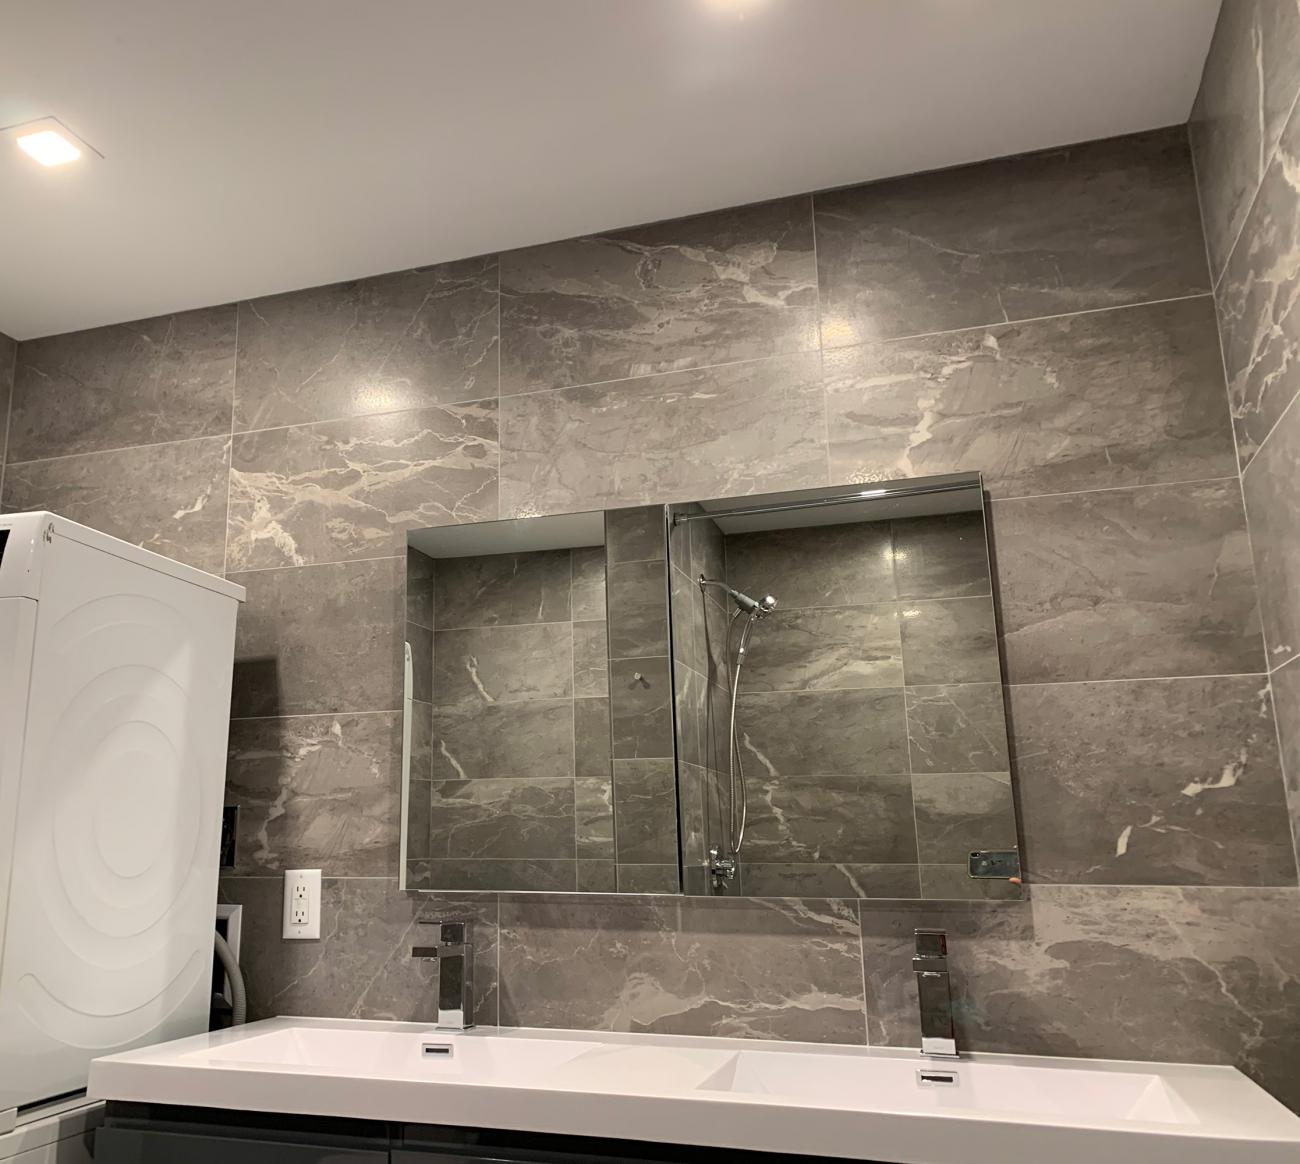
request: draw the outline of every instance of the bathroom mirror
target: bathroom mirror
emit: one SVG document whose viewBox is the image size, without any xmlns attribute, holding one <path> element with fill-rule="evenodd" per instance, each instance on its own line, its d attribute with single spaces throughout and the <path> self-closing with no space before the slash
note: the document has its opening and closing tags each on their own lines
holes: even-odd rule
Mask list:
<svg viewBox="0 0 1300 1164">
<path fill-rule="evenodd" d="M 403 878 L 407 889 L 678 893 L 680 886 L 664 506 L 421 529 L 408 534 Z"/>
<path fill-rule="evenodd" d="M 668 506 L 683 876 L 687 893 L 762 896 L 953 898 L 1015 895 L 1018 891 L 1017 836 L 982 485 L 978 473 Z"/>
<path fill-rule="evenodd" d="M 408 534 L 402 876 L 406 889 L 782 896 L 969 898 L 1018 894 L 1017 838 L 983 492 L 978 473 L 434 528 Z"/>
</svg>

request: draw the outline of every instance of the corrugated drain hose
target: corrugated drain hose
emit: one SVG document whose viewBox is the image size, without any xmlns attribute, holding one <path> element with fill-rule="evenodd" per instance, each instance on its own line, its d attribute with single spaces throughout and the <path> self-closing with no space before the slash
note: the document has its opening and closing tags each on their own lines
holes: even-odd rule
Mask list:
<svg viewBox="0 0 1300 1164">
<path fill-rule="evenodd" d="M 232 1000 L 232 1026 L 243 1025 L 246 1021 L 246 997 L 244 981 L 239 965 L 228 944 L 219 932 L 214 932 L 216 954 L 222 965 L 230 985 Z"/>
</svg>

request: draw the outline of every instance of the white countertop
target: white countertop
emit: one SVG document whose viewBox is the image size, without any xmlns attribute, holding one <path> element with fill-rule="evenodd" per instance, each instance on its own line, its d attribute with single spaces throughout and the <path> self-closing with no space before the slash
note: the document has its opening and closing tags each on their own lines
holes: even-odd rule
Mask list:
<svg viewBox="0 0 1300 1164">
<path fill-rule="evenodd" d="M 457 1125 L 922 1164 L 968 1164 L 972 1161 L 1085 1164 L 1299 1164 L 1300 1120 L 1234 1068 L 984 1054 L 944 1062 L 902 1050 L 700 1037 L 492 1028 L 446 1033 L 424 1024 L 281 1018 L 102 1058 L 91 1064 L 91 1098 L 416 1123 Z"/>
</svg>

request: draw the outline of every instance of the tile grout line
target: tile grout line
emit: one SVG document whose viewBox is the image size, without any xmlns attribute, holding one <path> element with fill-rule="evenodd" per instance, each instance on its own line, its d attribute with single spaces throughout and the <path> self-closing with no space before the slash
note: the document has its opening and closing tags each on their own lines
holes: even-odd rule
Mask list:
<svg viewBox="0 0 1300 1164">
<path fill-rule="evenodd" d="M 863 993 L 863 1008 L 862 1013 L 864 1045 L 871 1047 L 870 1012 L 866 980 L 866 964 L 865 933 L 863 919 L 862 899 L 855 899 L 859 934 L 859 949 L 861 978 Z"/>
<path fill-rule="evenodd" d="M 5 476 L 9 467 L 8 449 L 12 433 L 12 421 L 13 403 L 16 387 L 16 373 L 18 358 L 19 342 L 14 340 L 14 349 L 9 372 L 9 394 L 6 406 L 5 437 L 3 451 L 3 458 L 0 458 L 0 507 L 2 507 Z"/>
<path fill-rule="evenodd" d="M 405 557 L 401 553 L 374 557 L 356 558 L 263 567 L 252 567 L 229 571 L 228 576 L 244 575 L 254 573 L 265 573 L 292 570 L 348 566 L 376 562 L 402 561 Z"/>
<path fill-rule="evenodd" d="M 1226 679 L 1268 679 L 1269 672 L 1249 671 L 1245 672 L 1189 675 L 1164 675 L 1094 679 L 1040 680 L 1028 682 L 1009 682 L 1004 685 L 1009 689 L 1038 687 L 1061 687 L 1075 685 L 1196 681 Z"/>
<path fill-rule="evenodd" d="M 1262 439 L 1247 463 L 1241 470 L 1241 476 L 1244 483 L 1246 473 L 1253 467 L 1260 457 L 1269 440 L 1277 431 L 1300 398 L 1300 387 L 1296 392 L 1263 439 Z"/>
<path fill-rule="evenodd" d="M 1138 890 L 1216 892 L 1271 891 L 1300 896 L 1300 885 L 1291 882 L 1264 884 L 1237 883 L 1225 884 L 1202 883 L 1049 881 L 1038 880 L 1025 887 L 1034 890 L 1086 890 L 1091 891 Z M 550 889 L 521 890 L 440 889 L 407 891 L 436 896 L 483 896 L 520 895 L 531 898 L 556 896 L 594 898 L 599 902 L 610 902 L 628 897 L 650 897 L 665 902 L 759 901 L 790 900 L 788 896 L 776 897 L 719 899 L 700 895 L 646 892 L 580 892 Z M 815 894 L 793 900 L 839 901 L 871 906 L 897 903 L 914 907 L 918 913 L 928 912 L 935 906 L 961 909 L 967 907 L 999 909 L 1024 905 L 1031 898 L 949 898 L 828 896 Z M 248 873 L 220 873 L 220 880 L 272 882 L 282 881 L 283 871 Z M 398 883 L 397 875 L 377 874 L 324 874 L 324 881 L 377 881 Z M 452 858 L 451 860 L 497 860 L 493 858 Z"/>
<path fill-rule="evenodd" d="M 504 462 L 503 434 L 501 401 L 502 397 L 502 357 L 504 342 L 502 301 L 502 269 L 501 254 L 497 253 L 495 258 L 497 279 L 496 294 L 497 353 L 496 414 L 497 446 L 496 517 L 499 521 L 502 516 L 502 485 Z"/>
<path fill-rule="evenodd" d="M 1297 659 L 1300 659 L 1300 653 L 1294 653 L 1276 667 L 1270 669 L 1268 673 L 1269 677 L 1276 675 L 1285 669 Z"/>
<path fill-rule="evenodd" d="M 508 400 L 551 393 L 599 387 L 682 374 L 761 364 L 807 356 L 851 351 L 862 348 L 976 331 L 1146 307 L 1212 297 L 1212 291 L 1183 296 L 1111 305 L 1052 315 L 997 321 L 938 331 L 870 340 L 862 343 L 826 348 L 820 344 L 787 352 L 598 381 L 570 384 L 496 396 L 482 396 L 460 401 L 427 403 L 405 408 L 353 414 L 256 429 L 231 431 L 229 439 L 331 424 L 340 424 L 433 410 L 447 410 L 479 404 L 498 405 L 498 481 L 502 454 L 500 444 L 500 410 Z M 28 464 L 148 448 L 207 439 L 211 440 L 228 434 L 201 434 L 175 440 L 118 446 L 33 458 L 14 464 Z"/>
<path fill-rule="evenodd" d="M 111 448 L 86 450 L 12 462 L 16 466 L 24 466 L 115 454 L 167 447 L 174 445 L 231 439 L 225 432 L 177 438 L 173 440 L 153 442 L 135 445 L 117 446 Z"/>
<path fill-rule="evenodd" d="M 344 716 L 375 715 L 403 715 L 403 708 L 388 709 L 351 710 L 291 713 L 277 715 L 255 716 L 231 716 L 231 722 L 243 722 L 276 721 L 292 719 L 321 718 L 336 718 Z"/>
<path fill-rule="evenodd" d="M 990 495 L 988 501 L 991 506 L 1015 502 L 1044 500 L 1113 492 L 1128 492 L 1143 489 L 1167 489 L 1237 482 L 1241 479 L 1236 473 L 1228 476 L 1216 477 L 1203 477 L 1182 480 L 1098 486 L 1093 488 L 1069 490 L 1060 492 L 1004 496 Z"/>
<path fill-rule="evenodd" d="M 230 418 L 230 431 L 227 444 L 227 461 L 226 468 L 227 490 L 227 501 L 225 523 L 223 531 L 223 543 L 222 576 L 229 574 L 230 546 L 230 521 L 232 502 L 234 472 L 233 457 L 238 391 L 239 351 L 239 324 L 241 312 L 237 301 L 235 306 L 234 359 L 232 371 L 232 380 Z"/>
<path fill-rule="evenodd" d="M 816 304 L 817 347 L 822 407 L 825 471 L 824 480 L 828 486 L 835 482 L 832 472 L 829 404 L 829 394 L 826 386 L 825 363 L 825 347 L 822 327 L 823 309 L 816 223 L 816 193 L 809 193 L 809 206 L 812 241 L 812 255 Z"/>
<path fill-rule="evenodd" d="M 847 352 L 863 348 L 998 328 L 1004 328 L 1116 311 L 1123 311 L 1202 299 L 1213 299 L 1212 288 L 1186 295 L 1108 305 L 1042 316 L 998 320 L 927 332 L 877 338 L 856 343 L 827 347 L 818 340 L 818 344 L 766 355 L 591 381 L 558 385 L 501 395 L 502 404 L 510 400 L 556 392 L 572 391 L 685 374 L 807 356 L 817 352 L 828 353 Z"/>
<path fill-rule="evenodd" d="M 1223 399 L 1232 444 L 1238 494 L 1247 544 L 1247 554 L 1252 570 L 1251 580 L 1257 609 L 1259 600 L 1258 573 L 1245 490 L 1245 471 L 1248 466 L 1243 466 L 1237 428 L 1233 412 L 1231 386 L 1218 307 L 1218 282 L 1214 277 L 1209 242 L 1209 234 L 1195 152 L 1192 146 L 1189 123 L 1188 136 L 1188 147 L 1193 169 L 1193 179 L 1207 263 L 1214 288 L 1216 342 L 1220 356 L 1220 368 L 1223 381 Z M 1267 672 L 1269 652 L 1262 616 L 1259 621 L 1259 641 L 1264 657 L 1264 665 Z M 1274 725 L 1281 748 L 1280 732 L 1274 711 Z M 1225 273 L 1231 256 L 1231 248 L 1223 263 Z"/>
<path fill-rule="evenodd" d="M 1041 316 L 999 320 L 928 332 L 868 339 L 857 343 L 832 346 L 827 350 L 831 352 L 846 352 L 861 348 L 940 337 L 964 333 L 1017 327 L 1022 325 L 1074 318 L 1080 316 L 1130 310 L 1208 298 L 1213 299 L 1213 289 L 1188 294 L 1157 299 L 1112 304 L 1070 312 L 1063 312 Z"/>
</svg>

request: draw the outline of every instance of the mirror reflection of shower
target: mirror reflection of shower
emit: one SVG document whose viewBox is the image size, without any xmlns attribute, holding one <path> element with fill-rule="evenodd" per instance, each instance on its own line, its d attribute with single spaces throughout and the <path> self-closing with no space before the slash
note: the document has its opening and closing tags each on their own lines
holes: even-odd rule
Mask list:
<svg viewBox="0 0 1300 1164">
<path fill-rule="evenodd" d="M 772 612 L 778 603 L 771 594 L 755 599 L 729 586 L 725 582 L 708 578 L 702 574 L 697 579 L 702 594 L 710 586 L 724 590 L 732 599 L 736 607 L 728 624 L 726 639 L 729 687 L 728 763 L 728 833 L 725 851 L 716 845 L 710 848 L 710 870 L 716 889 L 721 890 L 737 876 L 747 821 L 747 794 L 741 753 L 737 736 L 736 715 L 741 673 L 750 636 L 756 622 Z M 733 633 L 739 621 L 741 628 L 734 654 L 732 650 Z"/>
</svg>

